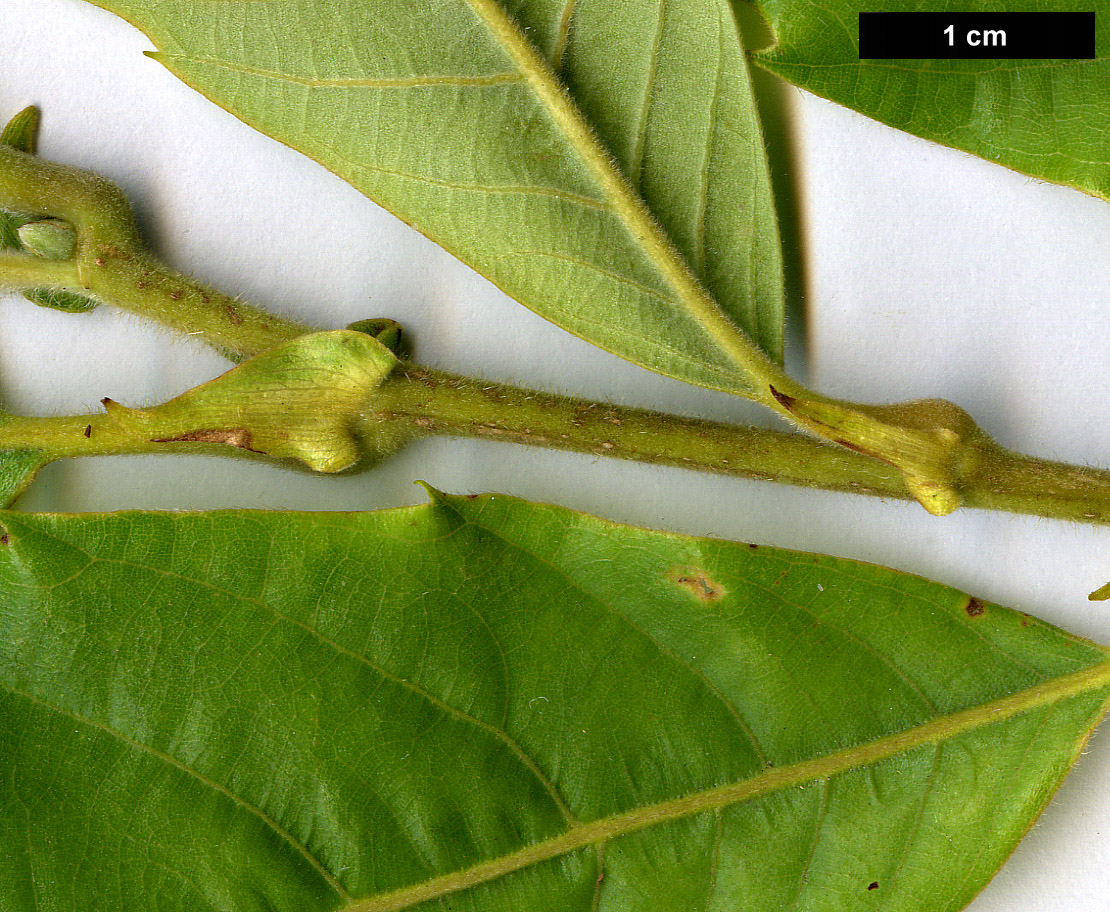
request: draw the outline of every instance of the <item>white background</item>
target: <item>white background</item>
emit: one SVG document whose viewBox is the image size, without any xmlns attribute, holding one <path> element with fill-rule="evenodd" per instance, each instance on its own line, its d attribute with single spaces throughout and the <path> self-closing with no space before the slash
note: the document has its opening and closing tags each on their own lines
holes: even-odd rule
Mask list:
<svg viewBox="0 0 1110 912">
<path fill-rule="evenodd" d="M 867 402 L 940 395 L 964 405 L 1003 445 L 1079 463 L 1110 464 L 1110 317 L 1110 205 L 891 130 L 828 103 L 761 78 L 783 123 L 768 125 L 776 140 L 772 165 L 787 202 L 787 248 L 796 274 L 790 368 L 824 392 Z M 400 320 L 416 339 L 415 359 L 434 366 L 502 381 L 721 419 L 748 420 L 759 415 L 750 404 L 667 381 L 601 352 L 534 316 L 323 169 L 237 122 L 141 55 L 150 43 L 125 23 L 78 0 L 0 0 L 0 119 L 33 102 L 44 110 L 41 155 L 104 173 L 127 189 L 151 245 L 169 262 L 235 295 L 326 328 L 376 315 Z M 367 475 L 332 480 L 231 460 L 153 457 L 73 461 L 47 469 L 20 503 L 26 509 L 203 508 L 225 506 L 313 509 L 369 509 L 423 501 L 414 478 L 451 492 L 500 491 L 648 526 L 842 555 L 912 571 L 1032 613 L 1102 642 L 1110 642 L 1110 603 L 1090 603 L 1085 595 L 1110 579 L 1110 530 L 969 510 L 938 520 L 918 507 L 483 442 L 441 441 L 418 443 Z M 162 401 L 227 369 L 227 363 L 198 346 L 105 307 L 84 317 L 53 313 L 8 294 L 0 297 L 0 394 L 7 409 L 35 415 L 94 410 L 103 395 L 135 407 Z M 1110 737 L 1097 733 L 1086 756 L 1009 864 L 971 907 L 976 912 L 1105 911 L 1110 876 Z"/>
</svg>

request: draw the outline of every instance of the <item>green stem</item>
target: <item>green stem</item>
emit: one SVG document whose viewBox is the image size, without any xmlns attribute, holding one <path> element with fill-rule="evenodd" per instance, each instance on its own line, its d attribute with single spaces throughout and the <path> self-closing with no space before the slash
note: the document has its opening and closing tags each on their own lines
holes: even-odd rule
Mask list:
<svg viewBox="0 0 1110 912">
<path fill-rule="evenodd" d="M 384 431 L 409 437 L 440 435 L 467 437 L 538 446 L 816 488 L 912 500 L 897 470 L 870 458 L 805 435 L 723 423 L 555 395 L 446 373 L 403 362 L 375 391 L 359 428 L 373 450 L 375 435 Z"/>
<path fill-rule="evenodd" d="M 363 455 L 352 425 L 365 403 L 398 363 L 394 355 L 370 335 L 351 330 L 308 334 L 269 349 L 220 376 L 152 409 L 130 409 L 109 399 L 102 400 L 105 413 L 83 416 L 36 418 L 0 415 L 0 449 L 42 452 L 48 459 L 87 455 L 172 452 L 201 447 L 227 453 L 245 453 L 297 460 L 319 472 L 338 472 L 355 465 Z"/>
<path fill-rule="evenodd" d="M 598 146 L 590 145 L 588 131 L 538 58 L 496 4 L 483 1 L 477 7 L 516 55 L 553 114 L 592 151 L 590 159 L 620 217 L 634 230 L 664 269 L 670 286 L 737 366 L 738 392 L 778 412 L 811 433 L 897 468 L 903 475 L 906 489 L 929 511 L 942 516 L 961 505 L 968 470 L 972 469 L 983 435 L 962 409 L 937 399 L 886 406 L 868 406 L 832 399 L 813 392 L 787 375 L 727 319 L 686 268 L 640 201 Z M 72 263 L 77 275 L 59 275 L 56 263 L 29 255 L 5 282 L 27 289 L 27 270 L 47 262 L 37 286 L 92 295 L 204 340 L 237 360 L 309 332 L 309 327 L 276 318 L 204 287 L 154 261 L 142 248 L 127 201 L 117 187 L 95 175 L 44 161 L 22 150 L 0 146 L 0 209 L 66 221 L 75 230 L 76 242 Z"/>
<path fill-rule="evenodd" d="M 85 289 L 100 299 L 189 335 L 198 337 L 236 362 L 313 331 L 313 327 L 279 318 L 209 288 L 163 265 L 152 258 L 129 251 L 104 246 L 95 251 L 92 266 L 85 271 L 86 281 Z"/>
<path fill-rule="evenodd" d="M 230 373 L 164 405 L 139 413 L 107 400 L 104 413 L 61 417 L 0 416 L 0 450 L 37 450 L 50 459 L 117 454 L 188 452 L 297 458 L 317 470 L 334 471 L 348 465 L 353 456 L 332 457 L 336 444 L 344 448 L 351 425 L 365 452 L 386 456 L 413 438 L 440 434 L 540 446 L 811 488 L 913 501 L 900 471 L 862 455 L 804 435 L 684 417 L 549 394 L 446 373 L 402 362 L 380 383 L 376 371 L 389 369 L 372 351 L 350 353 L 359 333 L 319 333 L 271 350 Z M 1007 451 L 989 442 L 977 450 L 978 468 L 962 489 L 967 506 L 1110 526 L 1110 472 L 1036 459 Z M 328 387 L 310 376 L 314 370 L 361 379 Z M 258 388 L 283 391 L 272 403 L 259 405 Z M 335 343 L 343 343 L 343 362 L 334 360 Z M 303 378 L 303 394 L 292 389 L 293 378 Z M 378 366 L 368 373 L 364 365 L 370 356 Z M 300 437 L 302 446 L 290 450 L 289 441 Z"/>
<path fill-rule="evenodd" d="M 46 288 L 86 294 L 201 339 L 237 361 L 312 331 L 311 327 L 277 317 L 233 299 L 163 265 L 148 254 L 140 242 L 128 201 L 117 187 L 97 175 L 49 162 L 27 153 L 0 144 L 0 208 L 21 214 L 60 219 L 75 227 L 77 243 L 73 259 L 63 261 L 47 260 L 29 254 L 5 252 L 0 259 L 0 285 L 23 289 Z"/>
<path fill-rule="evenodd" d="M 76 289 L 81 286 L 76 266 L 72 261 L 44 261 L 28 255 L 4 251 L 0 253 L 0 287 L 12 287 L 21 289 L 37 287 L 46 287 L 64 289 Z"/>
<path fill-rule="evenodd" d="M 374 392 L 360 426 L 372 442 L 376 433 L 397 436 L 447 435 L 522 443 L 820 489 L 907 500 L 915 499 L 900 471 L 866 456 L 804 435 L 677 416 L 548 394 L 454 375 L 403 363 Z M 962 495 L 966 506 L 1097 524 L 1110 524 L 1110 472 L 1022 456 L 1002 448 L 983 436 L 971 452 L 974 469 L 963 479 Z"/>
<path fill-rule="evenodd" d="M 360 426 L 372 453 L 389 453 L 410 436 L 434 433 L 507 440 L 819 488 L 917 500 L 938 515 L 966 505 L 1104 524 L 1110 516 L 1110 473 L 1024 457 L 997 446 L 960 408 L 942 400 L 925 400 L 889 406 L 858 405 L 820 396 L 788 377 L 727 322 L 676 264 L 672 280 L 699 301 L 706 324 L 728 343 L 753 384 L 753 397 L 839 447 L 794 434 L 733 426 L 574 400 L 442 374 L 408 365 L 398 368 L 366 401 Z M 311 327 L 274 316 L 203 286 L 154 260 L 141 246 L 128 203 L 118 187 L 95 175 L 44 161 L 27 152 L 0 144 L 0 208 L 28 217 L 60 220 L 74 228 L 73 257 L 57 260 L 48 249 L 0 253 L 0 284 L 23 289 L 53 289 L 94 296 L 203 340 L 239 361 L 272 350 L 312 332 Z M 207 426 L 160 436 L 194 437 L 169 441 L 106 415 L 65 418 L 0 418 L 0 447 L 41 451 L 51 458 L 224 445 L 212 435 L 236 439 L 241 428 Z M 313 467 L 337 465 L 349 457 L 345 446 L 333 453 L 323 450 L 297 455 Z M 624 199 L 627 190 L 614 172 L 607 186 L 615 198 Z M 632 201 L 623 215 L 637 225 L 647 217 Z M 549 102 L 573 120 L 555 92 Z M 281 423 L 258 415 L 262 427 Z M 481 4 L 494 17 L 495 4 Z M 187 426 L 193 418 L 175 413 Z"/>
<path fill-rule="evenodd" d="M 1078 466 L 1036 458 L 999 448 L 995 458 L 984 460 L 974 484 L 965 494 L 965 504 L 974 507 L 1096 524 L 1110 524 L 1110 472 L 1098 468 Z"/>
<path fill-rule="evenodd" d="M 19 450 L 42 451 L 51 460 L 82 456 L 94 456 L 187 451 L 185 444 L 153 444 L 149 436 L 134 426 L 122 425 L 112 419 L 110 412 L 66 416 L 33 417 L 12 415 L 0 418 L 0 450 Z"/>
</svg>

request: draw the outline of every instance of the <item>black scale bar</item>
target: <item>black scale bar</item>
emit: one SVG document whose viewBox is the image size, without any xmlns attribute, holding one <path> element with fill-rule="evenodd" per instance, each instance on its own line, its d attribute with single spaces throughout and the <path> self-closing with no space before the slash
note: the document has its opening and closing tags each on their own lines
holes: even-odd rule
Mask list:
<svg viewBox="0 0 1110 912">
<path fill-rule="evenodd" d="M 859 14 L 859 58 L 867 59 L 1091 59 L 1096 57 L 1095 12 L 953 12 L 886 12 Z"/>
</svg>

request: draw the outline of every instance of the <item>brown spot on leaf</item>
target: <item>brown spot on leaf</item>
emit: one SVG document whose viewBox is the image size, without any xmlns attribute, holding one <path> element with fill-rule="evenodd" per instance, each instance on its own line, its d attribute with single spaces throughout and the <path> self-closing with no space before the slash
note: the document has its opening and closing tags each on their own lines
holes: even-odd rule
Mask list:
<svg viewBox="0 0 1110 912">
<path fill-rule="evenodd" d="M 867 890 L 872 891 L 878 889 L 879 885 L 878 882 L 871 882 L 868 886 Z"/>
<path fill-rule="evenodd" d="M 970 617 L 977 617 L 982 616 L 985 612 L 985 606 L 981 599 L 974 597 L 970 597 L 965 607 L 966 614 Z"/>
<path fill-rule="evenodd" d="M 232 304 L 226 304 L 224 308 L 228 318 L 232 325 L 238 326 L 243 323 L 243 318 Z"/>
<path fill-rule="evenodd" d="M 669 579 L 674 583 L 687 591 L 700 601 L 707 602 L 718 602 L 727 594 L 727 590 L 719 583 L 710 577 L 704 569 L 692 566 L 673 568 L 668 575 Z"/>
<path fill-rule="evenodd" d="M 164 442 L 195 442 L 224 444 L 253 451 L 251 450 L 252 438 L 251 432 L 245 428 L 234 428 L 232 429 L 205 429 L 189 432 L 176 437 L 151 439 L 151 442 L 159 443 Z"/>
<path fill-rule="evenodd" d="M 8 546 L 10 543 L 10 536 L 8 532 L 4 531 L 0 536 L 0 545 L 4 546 Z"/>
<path fill-rule="evenodd" d="M 85 438 L 91 438 L 92 429 L 91 425 L 86 425 L 83 433 Z"/>
<path fill-rule="evenodd" d="M 752 550 L 757 550 L 759 547 L 759 545 L 754 543 L 749 543 L 748 542 L 747 547 Z"/>
</svg>

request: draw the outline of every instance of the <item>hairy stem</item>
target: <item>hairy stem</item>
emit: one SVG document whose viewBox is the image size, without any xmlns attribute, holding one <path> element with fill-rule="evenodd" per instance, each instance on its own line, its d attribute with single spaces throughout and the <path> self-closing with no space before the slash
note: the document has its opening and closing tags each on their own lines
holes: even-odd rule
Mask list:
<svg viewBox="0 0 1110 912">
<path fill-rule="evenodd" d="M 864 455 L 804 435 L 684 417 L 549 394 L 460 376 L 402 363 L 374 392 L 359 428 L 372 439 L 375 434 L 414 436 L 451 435 L 542 446 L 813 488 L 908 500 L 915 499 L 899 470 Z M 975 469 L 965 480 L 962 492 L 966 506 L 1098 524 L 1110 524 L 1110 472 L 1034 458 L 1006 450 L 984 436 L 973 449 Z"/>
<path fill-rule="evenodd" d="M 401 362 L 381 381 L 377 372 L 389 369 L 383 355 L 357 352 L 357 362 L 347 355 L 358 333 L 319 333 L 268 352 L 219 379 L 158 408 L 134 411 L 107 400 L 102 413 L 59 417 L 0 416 L 0 450 L 38 451 L 47 459 L 131 453 L 207 452 L 212 454 L 293 457 L 320 471 L 334 471 L 348 466 L 354 455 L 338 458 L 333 453 L 346 447 L 349 430 L 362 441 L 362 452 L 385 457 L 413 438 L 436 435 L 459 436 L 547 447 L 812 488 L 907 500 L 914 499 L 898 469 L 805 435 L 703 420 L 567 397 L 458 376 Z M 1110 524 L 1110 472 L 1047 461 L 1012 453 L 986 440 L 977 451 L 977 470 L 962 489 L 966 506 L 1098 524 Z M 318 354 L 326 341 L 328 353 L 343 342 L 345 362 L 321 361 Z M 261 403 L 256 387 L 283 391 L 268 405 Z M 294 395 L 286 374 L 303 380 L 303 391 Z M 315 394 L 311 371 L 327 372 Z M 350 392 L 333 378 L 350 373 Z M 288 449 L 289 439 L 305 441 L 296 451 Z M 284 446 L 264 445 L 267 433 Z M 270 364 L 276 360 L 285 374 L 278 374 Z M 367 357 L 378 366 L 367 372 Z"/>
<path fill-rule="evenodd" d="M 957 406 L 942 400 L 922 400 L 885 407 L 847 403 L 820 396 L 785 375 L 705 300 L 704 319 L 730 345 L 752 384 L 752 397 L 837 446 L 800 435 L 709 422 L 571 399 L 456 377 L 403 363 L 350 414 L 371 454 L 388 454 L 410 437 L 434 433 L 506 440 L 818 488 L 918 500 L 932 513 L 944 515 L 961 504 L 1094 523 L 1110 522 L 1110 473 L 1025 457 L 1000 448 Z M 154 260 L 141 245 L 127 201 L 119 189 L 99 176 L 43 161 L 32 154 L 34 132 L 8 130 L 9 146 L 0 141 L 0 208 L 15 218 L 23 248 L 0 251 L 0 285 L 22 289 L 41 302 L 43 290 L 92 296 L 202 339 L 237 361 L 258 356 L 312 333 L 312 327 L 279 318 L 208 288 Z M 219 446 L 244 438 L 233 422 L 193 427 L 193 416 L 177 410 L 183 429 L 154 436 L 117 411 L 111 415 L 35 419 L 0 416 L 0 447 L 41 452 L 48 458 Z M 338 466 L 350 457 L 346 443 L 333 452 L 321 439 L 296 456 L 314 467 Z M 573 121 L 573 113 L 537 69 L 534 75 L 552 105 Z M 697 297 L 696 283 L 674 264 L 672 280 Z M 627 190 L 614 171 L 607 187 L 622 200 Z M 647 216 L 630 201 L 626 217 L 638 223 Z M 276 429 L 281 417 L 258 414 L 261 426 Z M 496 19 L 495 4 L 480 5 Z"/>
<path fill-rule="evenodd" d="M 617 211 L 663 265 L 669 284 L 737 367 L 737 385 L 732 391 L 762 403 L 809 432 L 896 468 L 903 476 L 905 489 L 929 511 L 942 516 L 962 504 L 968 473 L 973 470 L 984 435 L 964 411 L 943 400 L 924 400 L 888 406 L 871 406 L 835 400 L 812 391 L 787 375 L 724 315 L 691 274 L 601 148 L 590 145 L 587 128 L 537 56 L 496 4 L 483 2 L 476 7 L 501 36 L 558 120 L 592 150 L 591 161 Z M 44 246 L 62 229 L 71 227 L 74 239 L 70 273 L 61 274 L 56 262 L 31 249 L 1 282 L 27 291 L 44 289 L 91 295 L 201 338 L 238 360 L 308 332 L 309 327 L 278 319 L 204 287 L 154 261 L 142 248 L 127 201 L 120 190 L 99 176 L 43 161 L 24 149 L 0 145 L 0 209 L 51 222 L 36 229 Z M 27 277 L 35 264 L 43 264 L 41 278 Z"/>
<path fill-rule="evenodd" d="M 378 385 L 397 365 L 395 355 L 368 334 L 347 330 L 308 334 L 270 348 L 230 371 L 159 406 L 147 409 L 133 409 L 104 398 L 104 413 L 82 416 L 40 418 L 0 415 L 0 449 L 41 452 L 49 459 L 86 455 L 172 452 L 199 446 L 227 453 L 243 453 L 298 460 L 317 472 L 339 472 L 356 464 L 363 455 L 353 428 L 357 416 Z"/>
<path fill-rule="evenodd" d="M 76 229 L 76 248 L 72 258 L 61 261 L 40 258 L 28 253 L 0 253 L 0 285 L 20 289 L 45 288 L 89 295 L 201 339 L 237 361 L 312 331 L 311 327 L 276 317 L 211 289 L 163 265 L 147 253 L 140 242 L 128 201 L 117 187 L 96 175 L 48 162 L 26 152 L 0 144 L 0 208 L 30 216 L 47 216 L 62 220 Z"/>
<path fill-rule="evenodd" d="M 865 456 L 804 435 L 705 420 L 567 397 L 455 375 L 404 362 L 376 389 L 358 428 L 370 442 L 381 431 L 412 437 L 439 435 L 468 437 L 559 449 L 809 487 L 912 500 L 897 470 Z"/>
</svg>

